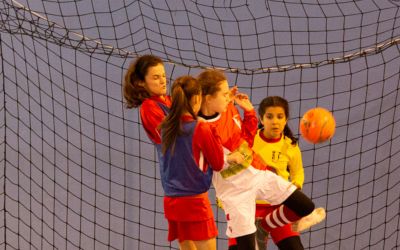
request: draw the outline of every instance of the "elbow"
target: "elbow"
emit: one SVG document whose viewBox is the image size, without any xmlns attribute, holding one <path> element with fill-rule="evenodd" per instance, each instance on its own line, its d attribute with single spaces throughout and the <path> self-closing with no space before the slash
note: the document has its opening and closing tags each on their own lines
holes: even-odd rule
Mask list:
<svg viewBox="0 0 400 250">
<path fill-rule="evenodd" d="M 212 165 L 212 169 L 217 172 L 221 171 L 223 169 L 224 165 L 224 161 L 220 162 L 218 164 Z"/>
<path fill-rule="evenodd" d="M 213 169 L 215 170 L 214 171 L 218 172 L 222 170 L 223 168 L 223 166 L 222 166 L 218 168 Z"/>
</svg>

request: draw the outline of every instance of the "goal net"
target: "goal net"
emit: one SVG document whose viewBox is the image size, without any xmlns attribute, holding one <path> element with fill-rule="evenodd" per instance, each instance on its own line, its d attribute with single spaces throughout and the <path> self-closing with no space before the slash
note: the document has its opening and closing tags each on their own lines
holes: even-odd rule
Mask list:
<svg viewBox="0 0 400 250">
<path fill-rule="evenodd" d="M 333 112 L 337 125 L 335 136 L 328 142 L 312 146 L 300 138 L 305 174 L 304 192 L 327 211 L 326 220 L 300 235 L 305 249 L 396 249 L 400 247 L 400 78 L 400 2 L 396 0 L 333 1 L 325 0 L 282 1 L 214 0 L 193 1 L 177 0 L 76 0 L 2 0 L 0 4 L 0 161 L 0 246 L 6 249 L 178 249 L 176 242 L 170 244 L 167 240 L 167 225 L 163 212 L 163 196 L 155 149 L 142 128 L 138 110 L 125 108 L 122 96 L 122 76 L 132 60 L 143 54 L 154 54 L 164 60 L 169 82 L 184 74 L 196 75 L 205 68 L 218 68 L 225 71 L 230 85 L 249 95 L 256 109 L 263 98 L 270 95 L 281 95 L 289 101 L 291 114 L 289 124 L 298 136 L 299 118 L 310 108 L 321 106 Z M 227 249 L 225 214 L 212 203 L 219 230 L 218 249 Z M 214 199 L 214 189 L 209 196 Z"/>
</svg>

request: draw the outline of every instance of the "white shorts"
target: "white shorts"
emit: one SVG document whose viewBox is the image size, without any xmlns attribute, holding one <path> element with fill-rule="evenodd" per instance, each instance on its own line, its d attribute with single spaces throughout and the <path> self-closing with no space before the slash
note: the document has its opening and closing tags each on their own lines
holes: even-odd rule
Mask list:
<svg viewBox="0 0 400 250">
<path fill-rule="evenodd" d="M 215 188 L 217 197 L 221 200 L 227 219 L 227 228 L 226 235 L 231 238 L 247 235 L 256 232 L 255 219 L 255 212 L 256 200 L 265 200 L 272 205 L 277 205 L 282 203 L 298 188 L 281 177 L 270 171 L 259 170 L 249 166 L 248 168 L 233 176 L 224 179 L 219 172 L 214 172 L 213 179 L 213 184 Z"/>
</svg>

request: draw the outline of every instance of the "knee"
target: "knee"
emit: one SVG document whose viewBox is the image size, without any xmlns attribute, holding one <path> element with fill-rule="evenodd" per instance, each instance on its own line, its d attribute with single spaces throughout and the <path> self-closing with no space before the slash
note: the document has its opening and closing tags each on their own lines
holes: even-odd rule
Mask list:
<svg viewBox="0 0 400 250">
<path fill-rule="evenodd" d="M 283 203 L 285 205 L 297 214 L 298 216 L 303 217 L 309 214 L 315 209 L 315 204 L 311 201 L 312 200 L 299 190 L 296 190 L 293 194 L 288 197 Z"/>
</svg>

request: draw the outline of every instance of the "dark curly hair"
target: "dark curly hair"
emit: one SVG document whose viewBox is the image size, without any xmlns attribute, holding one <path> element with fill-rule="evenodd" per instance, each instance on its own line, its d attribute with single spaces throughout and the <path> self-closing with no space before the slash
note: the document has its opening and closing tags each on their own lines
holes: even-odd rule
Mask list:
<svg viewBox="0 0 400 250">
<path fill-rule="evenodd" d="M 272 107 L 280 107 L 284 109 L 285 115 L 288 120 L 289 118 L 289 105 L 286 99 L 283 98 L 279 96 L 271 96 L 264 98 L 261 102 L 258 109 L 258 112 L 261 119 L 263 117 L 265 113 L 267 108 Z M 294 137 L 294 135 L 290 128 L 289 128 L 288 124 L 286 124 L 283 133 L 284 135 L 292 140 L 292 144 L 294 145 L 298 142 L 298 138 Z"/>
<path fill-rule="evenodd" d="M 144 87 L 139 85 L 139 83 L 144 81 L 149 68 L 156 66 L 164 63 L 161 59 L 155 56 L 151 55 L 143 55 L 135 60 L 129 67 L 124 77 L 123 88 L 123 93 L 127 108 L 136 108 L 140 106 L 146 98 L 150 97 L 150 95 Z"/>
</svg>

